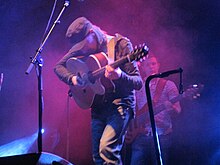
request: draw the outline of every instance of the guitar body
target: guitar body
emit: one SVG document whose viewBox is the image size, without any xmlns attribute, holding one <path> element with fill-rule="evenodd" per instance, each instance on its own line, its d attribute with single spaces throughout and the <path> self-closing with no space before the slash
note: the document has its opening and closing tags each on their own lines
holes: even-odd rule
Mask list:
<svg viewBox="0 0 220 165">
<path fill-rule="evenodd" d="M 133 119 L 130 121 L 128 129 L 126 134 L 125 139 L 126 144 L 131 144 L 139 134 L 144 132 L 145 130 L 145 123 L 143 122 L 139 122 L 136 118 L 134 119 Z"/>
<path fill-rule="evenodd" d="M 127 132 L 125 137 L 125 141 L 127 144 L 131 144 L 135 139 L 136 137 L 142 133 L 145 133 L 146 132 L 145 128 L 145 124 L 149 121 L 147 121 L 148 114 L 149 116 L 148 111 L 148 106 L 146 103 L 141 109 L 136 112 L 136 117 L 130 121 Z"/>
<path fill-rule="evenodd" d="M 66 64 L 69 71 L 76 75 L 80 75 L 83 79 L 87 79 L 88 75 L 88 73 L 99 69 L 104 66 L 108 64 L 108 60 L 106 55 L 103 53 L 97 53 L 99 54 L 91 55 L 84 61 L 80 59 L 74 58 L 74 57 L 69 59 Z M 96 94 L 101 95 L 105 94 L 105 89 L 101 82 L 100 83 L 100 78 L 93 83 L 86 80 L 87 82 L 85 86 L 76 86 L 70 85 L 70 89 L 73 97 L 75 101 L 82 109 L 86 109 L 90 108 L 92 104 Z"/>
</svg>

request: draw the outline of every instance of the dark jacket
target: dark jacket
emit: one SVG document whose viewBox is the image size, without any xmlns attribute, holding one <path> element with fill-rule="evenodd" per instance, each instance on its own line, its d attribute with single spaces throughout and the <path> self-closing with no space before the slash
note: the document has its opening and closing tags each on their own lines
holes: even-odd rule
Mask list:
<svg viewBox="0 0 220 165">
<path fill-rule="evenodd" d="M 97 95 L 92 106 L 93 108 L 97 107 L 107 105 L 106 102 L 110 102 L 116 105 L 120 105 L 128 107 L 134 110 L 136 101 L 135 100 L 135 90 L 139 90 L 142 86 L 142 81 L 136 62 L 130 62 L 120 66 L 120 67 L 122 71 L 122 76 L 118 79 L 113 81 L 115 85 L 115 90 L 113 91 L 106 90 L 105 94 L 101 96 Z M 88 54 L 81 54 L 80 50 L 84 43 L 83 42 L 73 46 L 69 51 L 56 65 L 54 69 L 55 72 L 58 77 L 67 84 L 70 85 L 71 83 L 71 79 L 74 74 L 69 71 L 66 67 L 66 63 L 69 58 L 74 57 L 82 57 L 82 56 L 86 57 L 90 55 L 91 54 L 102 52 L 107 53 L 107 44 L 102 44 L 102 46 L 97 50 L 92 51 L 87 53 Z M 115 60 L 117 60 L 124 56 L 125 56 L 131 53 L 133 49 L 132 46 L 131 42 L 126 38 L 116 33 L 115 38 L 116 43 L 115 48 Z"/>
</svg>

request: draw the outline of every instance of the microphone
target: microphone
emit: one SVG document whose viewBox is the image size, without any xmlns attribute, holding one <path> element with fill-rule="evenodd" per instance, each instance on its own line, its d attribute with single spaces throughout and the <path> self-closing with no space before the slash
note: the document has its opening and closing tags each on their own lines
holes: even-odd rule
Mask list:
<svg viewBox="0 0 220 165">
<path fill-rule="evenodd" d="M 68 7 L 70 3 L 70 1 L 69 0 L 65 0 L 64 6 Z"/>
<path fill-rule="evenodd" d="M 1 91 L 3 80 L 3 73 L 1 73 L 0 82 L 0 91 Z"/>
</svg>

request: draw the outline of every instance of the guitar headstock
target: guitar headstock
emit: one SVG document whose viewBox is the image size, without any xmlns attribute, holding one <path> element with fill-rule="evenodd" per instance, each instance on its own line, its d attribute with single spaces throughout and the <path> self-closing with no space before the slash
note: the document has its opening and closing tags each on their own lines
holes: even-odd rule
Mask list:
<svg viewBox="0 0 220 165">
<path fill-rule="evenodd" d="M 190 100 L 199 98 L 204 87 L 204 84 L 192 84 L 194 85 L 190 85 L 187 89 L 188 90 L 184 91 L 184 98 L 186 98 L 190 99 Z"/>
<path fill-rule="evenodd" d="M 149 49 L 146 44 L 141 44 L 143 45 L 135 46 L 135 47 L 133 51 L 130 56 L 130 60 L 132 61 L 136 60 L 134 61 L 138 61 L 142 59 L 146 56 L 147 56 L 147 55 L 149 51 Z"/>
</svg>

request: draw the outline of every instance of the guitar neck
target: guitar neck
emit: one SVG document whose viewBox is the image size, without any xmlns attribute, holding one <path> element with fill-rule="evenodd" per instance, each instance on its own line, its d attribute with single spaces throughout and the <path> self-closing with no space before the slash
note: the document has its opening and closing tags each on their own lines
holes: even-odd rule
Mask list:
<svg viewBox="0 0 220 165">
<path fill-rule="evenodd" d="M 144 107 L 140 109 L 137 113 L 137 118 L 145 118 L 148 114 L 148 107 L 147 103 L 143 106 Z M 158 114 L 159 113 L 164 110 L 165 107 L 164 104 L 161 104 L 157 106 L 154 106 L 154 115 Z M 175 97 L 170 100 L 171 103 L 173 104 L 181 100 L 183 97 L 182 95 L 179 95 Z"/>
<path fill-rule="evenodd" d="M 134 60 L 137 61 L 139 60 L 148 54 L 148 50 L 149 50 L 147 46 L 144 44 L 142 47 L 134 50 L 133 51 L 131 54 L 127 54 L 127 55 L 117 60 L 111 64 L 109 65 L 114 68 L 114 69 L 126 63 L 134 61 Z M 90 73 L 91 78 L 94 79 L 100 78 L 104 73 L 105 72 L 105 68 L 106 66 L 100 68 L 99 69 L 94 71 Z"/>
<path fill-rule="evenodd" d="M 129 56 L 126 56 L 118 60 L 111 64 L 110 65 L 111 67 L 116 68 L 128 62 L 130 62 L 130 60 Z M 96 70 L 91 73 L 91 76 L 96 79 L 100 78 L 103 74 L 104 76 L 105 68 L 106 66 L 102 67 L 101 68 Z"/>
<path fill-rule="evenodd" d="M 170 102 L 174 104 L 175 103 L 179 101 L 183 98 L 182 94 L 179 94 L 179 95 L 170 100 Z"/>
</svg>

